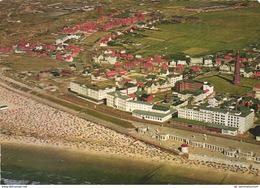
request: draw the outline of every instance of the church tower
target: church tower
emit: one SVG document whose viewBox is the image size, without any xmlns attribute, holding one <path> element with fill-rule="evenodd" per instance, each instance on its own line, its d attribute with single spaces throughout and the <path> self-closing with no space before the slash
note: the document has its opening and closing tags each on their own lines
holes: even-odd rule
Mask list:
<svg viewBox="0 0 260 188">
<path fill-rule="evenodd" d="M 240 54 L 239 50 L 237 50 L 236 55 L 235 66 L 233 78 L 233 84 L 236 85 L 240 85 L 240 61 L 239 63 L 240 59 Z"/>
</svg>

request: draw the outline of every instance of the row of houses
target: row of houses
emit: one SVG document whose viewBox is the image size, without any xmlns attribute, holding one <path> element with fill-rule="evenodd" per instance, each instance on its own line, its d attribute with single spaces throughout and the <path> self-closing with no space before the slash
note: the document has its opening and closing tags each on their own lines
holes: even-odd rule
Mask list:
<svg viewBox="0 0 260 188">
<path fill-rule="evenodd" d="M 259 79 L 260 77 L 260 71 L 256 68 L 259 67 L 260 67 L 260 63 L 257 64 L 259 65 L 252 67 L 254 68 L 250 68 L 240 67 L 240 72 L 243 77 L 248 78 Z M 224 64 L 224 65 L 219 66 L 219 71 L 225 73 L 232 74 L 234 72 L 235 66 L 233 65 Z"/>
<path fill-rule="evenodd" d="M 130 25 L 138 22 L 144 20 L 144 16 L 142 13 L 136 12 L 135 13 L 135 17 L 129 18 L 113 18 L 114 14 L 113 16 L 102 17 L 102 19 L 98 19 L 96 20 L 101 20 L 104 22 L 105 19 L 108 19 L 108 22 L 103 24 L 104 23 L 92 22 L 84 22 L 76 25 L 72 27 L 68 27 L 64 28 L 61 32 L 63 34 L 71 34 L 82 33 L 91 34 L 96 32 L 99 30 L 106 31 L 124 26 L 130 26 Z"/>
<path fill-rule="evenodd" d="M 189 11 L 205 12 L 220 11 L 229 10 L 236 9 L 239 7 L 236 5 L 211 5 L 213 6 L 198 7 L 200 6 L 186 7 L 184 8 Z"/>
<path fill-rule="evenodd" d="M 23 39 L 21 39 L 17 44 L 12 47 L 15 51 L 15 53 L 25 53 L 25 54 L 30 56 L 54 58 L 58 60 L 62 60 L 70 62 L 72 62 L 74 57 L 78 55 L 82 49 L 82 48 L 77 45 L 73 44 L 70 45 L 66 44 L 59 44 L 55 45 L 51 44 L 45 44 L 41 42 L 39 42 L 27 41 Z"/>
</svg>

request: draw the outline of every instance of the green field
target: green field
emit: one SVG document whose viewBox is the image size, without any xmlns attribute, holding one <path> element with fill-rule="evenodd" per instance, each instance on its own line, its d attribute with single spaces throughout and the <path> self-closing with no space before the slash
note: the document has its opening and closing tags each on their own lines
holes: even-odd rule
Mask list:
<svg viewBox="0 0 260 188">
<path fill-rule="evenodd" d="M 226 94 L 224 93 L 234 94 L 245 95 L 247 91 L 253 90 L 252 89 L 252 87 L 259 83 L 259 80 L 255 79 L 243 78 L 241 78 L 241 82 L 240 86 L 236 86 L 232 84 L 232 82 L 233 76 L 231 75 L 219 74 L 221 75 L 217 75 L 209 76 L 197 79 L 197 80 L 202 81 L 207 81 L 213 85 L 216 92 L 219 93 Z"/>
<path fill-rule="evenodd" d="M 139 50 L 135 52 L 136 54 L 153 55 L 164 55 L 171 54 L 182 51 L 190 55 L 201 55 L 214 53 L 214 52 L 227 49 L 242 49 L 247 48 L 249 44 L 256 43 L 260 43 L 260 39 L 259 35 L 260 29 L 260 11 L 259 13 L 260 4 L 255 4 L 248 7 L 235 10 L 201 13 L 189 12 L 193 15 L 205 21 L 197 23 L 188 22 L 176 24 L 161 24 L 154 26 L 160 30 L 152 30 L 136 31 L 146 36 L 147 37 L 137 37 L 128 35 L 124 38 L 133 42 L 140 43 L 143 45 Z M 172 15 L 175 15 L 179 13 L 173 12 L 172 11 Z"/>
</svg>

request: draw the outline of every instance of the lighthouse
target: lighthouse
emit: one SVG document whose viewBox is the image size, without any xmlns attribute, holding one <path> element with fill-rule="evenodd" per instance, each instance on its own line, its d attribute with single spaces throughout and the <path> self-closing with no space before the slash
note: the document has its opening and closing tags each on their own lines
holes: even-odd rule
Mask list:
<svg viewBox="0 0 260 188">
<path fill-rule="evenodd" d="M 240 61 L 239 63 L 240 57 L 240 53 L 238 49 L 236 53 L 235 66 L 233 78 L 233 84 L 236 85 L 240 85 Z"/>
</svg>

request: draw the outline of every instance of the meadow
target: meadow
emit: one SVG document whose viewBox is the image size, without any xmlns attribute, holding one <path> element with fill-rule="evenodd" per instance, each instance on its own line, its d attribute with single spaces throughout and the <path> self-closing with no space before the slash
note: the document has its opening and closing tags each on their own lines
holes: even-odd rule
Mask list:
<svg viewBox="0 0 260 188">
<path fill-rule="evenodd" d="M 125 36 L 122 40 L 129 40 L 135 43 L 141 43 L 142 45 L 139 50 L 135 50 L 135 54 L 152 55 L 164 55 L 173 54 L 181 51 L 192 56 L 211 54 L 218 51 L 230 49 L 243 49 L 248 48 L 250 44 L 258 43 L 260 42 L 260 38 L 258 34 L 260 29 L 260 13 L 258 12 L 260 5 L 258 4 L 252 4 L 254 5 L 234 10 L 211 12 L 203 13 L 189 12 L 190 16 L 194 16 L 204 21 L 201 22 L 187 22 L 175 24 L 163 24 L 161 23 L 154 26 L 159 30 L 149 30 L 135 31 L 145 36 L 143 37 L 137 37 L 129 35 Z M 180 13 L 172 11 L 172 15 L 180 15 Z"/>
<path fill-rule="evenodd" d="M 207 81 L 213 85 L 214 85 L 214 89 L 217 93 L 221 93 L 223 94 L 227 93 L 235 95 L 237 94 L 240 95 L 244 95 L 249 91 L 253 88 L 252 87 L 259 83 L 259 80 L 255 79 L 245 78 L 241 78 L 241 84 L 238 86 L 233 85 L 232 81 L 234 76 L 225 74 L 221 74 L 219 75 L 215 75 L 207 76 L 197 79 L 199 81 Z"/>
</svg>

